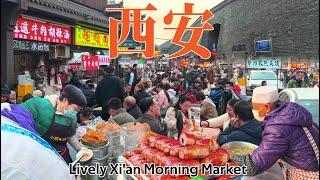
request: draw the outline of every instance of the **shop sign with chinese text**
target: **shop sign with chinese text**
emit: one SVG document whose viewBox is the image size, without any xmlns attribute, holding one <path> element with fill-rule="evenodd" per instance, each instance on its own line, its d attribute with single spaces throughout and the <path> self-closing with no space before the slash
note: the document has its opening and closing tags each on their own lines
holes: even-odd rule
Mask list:
<svg viewBox="0 0 320 180">
<path fill-rule="evenodd" d="M 86 46 L 91 47 L 102 48 L 106 49 L 109 48 L 109 38 L 108 34 L 98 31 L 84 28 L 77 26 L 75 29 L 75 45 Z"/>
<path fill-rule="evenodd" d="M 48 43 L 36 42 L 27 41 L 13 40 L 13 47 L 15 50 L 30 51 L 38 51 L 49 52 L 49 47 L 50 45 Z"/>
<path fill-rule="evenodd" d="M 70 44 L 72 43 L 71 36 L 71 28 L 66 26 L 62 26 L 54 24 L 39 21 L 20 17 L 17 21 L 15 27 L 13 34 L 15 39 L 21 39 L 35 41 L 48 42 L 53 43 L 66 44 Z"/>
<path fill-rule="evenodd" d="M 110 57 L 107 55 L 98 55 L 98 58 L 99 66 L 102 65 L 110 65 Z"/>
<path fill-rule="evenodd" d="M 290 69 L 308 69 L 308 64 L 290 64 Z"/>
<path fill-rule="evenodd" d="M 71 63 L 67 65 L 69 66 L 68 67 L 74 71 L 78 71 L 81 70 L 81 63 Z"/>
<path fill-rule="evenodd" d="M 281 69 L 282 63 L 280 58 L 258 58 L 254 59 L 247 59 L 246 63 L 246 67 L 249 69 Z"/>
<path fill-rule="evenodd" d="M 99 66 L 98 56 L 88 56 L 82 55 L 82 61 L 83 69 L 89 71 L 94 71 L 98 70 Z"/>
</svg>

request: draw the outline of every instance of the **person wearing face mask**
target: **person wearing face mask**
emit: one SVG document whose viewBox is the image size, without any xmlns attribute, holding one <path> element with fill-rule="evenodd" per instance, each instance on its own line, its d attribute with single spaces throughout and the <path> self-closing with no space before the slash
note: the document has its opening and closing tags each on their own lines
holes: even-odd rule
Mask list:
<svg viewBox="0 0 320 180">
<path fill-rule="evenodd" d="M 260 121 L 264 121 L 263 120 L 267 113 L 268 113 L 273 109 L 274 109 L 279 106 L 279 102 L 278 104 L 279 99 L 279 95 L 277 87 L 273 86 L 262 86 L 254 89 L 253 92 L 252 97 L 253 113 L 256 119 Z"/>
<path fill-rule="evenodd" d="M 240 166 L 245 165 L 247 168 L 247 176 L 254 176 L 268 169 L 278 162 L 283 171 L 284 179 L 296 180 L 301 179 L 319 179 L 319 128 L 317 124 L 313 122 L 312 116 L 308 110 L 301 106 L 295 103 L 291 103 L 280 104 L 277 97 L 279 96 L 276 88 L 270 89 L 271 88 L 266 86 L 254 89 L 252 101 L 257 115 L 263 119 L 262 126 L 263 129 L 262 140 L 259 147 L 250 155 L 234 155 L 229 158 L 238 162 Z M 259 95 L 261 100 L 259 101 Z"/>
<path fill-rule="evenodd" d="M 81 108 L 86 106 L 87 102 L 85 97 L 82 91 L 78 88 L 72 85 L 66 85 L 59 97 L 55 95 L 47 96 L 43 98 L 35 97 L 27 101 L 20 105 L 23 108 L 32 113 L 33 122 L 34 121 L 37 133 L 58 151 L 67 163 L 72 162 L 67 146 L 67 141 L 76 151 L 80 151 L 82 147 L 75 135 L 77 127 L 77 113 Z"/>
</svg>

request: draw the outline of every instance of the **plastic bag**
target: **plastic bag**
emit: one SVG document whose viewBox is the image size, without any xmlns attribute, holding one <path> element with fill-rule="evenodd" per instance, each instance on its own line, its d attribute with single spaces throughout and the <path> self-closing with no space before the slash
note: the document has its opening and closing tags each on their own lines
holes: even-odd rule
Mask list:
<svg viewBox="0 0 320 180">
<path fill-rule="evenodd" d="M 45 140 L 31 132 L 11 122 L 5 117 L 1 115 L 1 137 L 3 138 L 1 141 L 1 178 L 6 179 L 13 179 L 11 180 L 20 179 L 37 180 L 48 179 L 48 177 L 53 180 L 73 180 L 76 178 L 74 176 L 70 175 L 68 166 L 60 155 L 56 152 L 54 148 L 48 144 Z"/>
</svg>

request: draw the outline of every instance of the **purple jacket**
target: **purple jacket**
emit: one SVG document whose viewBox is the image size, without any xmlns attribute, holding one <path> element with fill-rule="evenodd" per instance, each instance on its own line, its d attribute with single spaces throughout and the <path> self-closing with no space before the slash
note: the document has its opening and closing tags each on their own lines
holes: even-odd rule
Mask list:
<svg viewBox="0 0 320 180">
<path fill-rule="evenodd" d="M 308 140 L 302 127 L 307 127 L 311 133 L 319 149 L 319 129 L 313 122 L 311 114 L 303 107 L 294 103 L 287 103 L 272 112 L 265 117 L 263 126 L 264 128 L 262 136 L 262 141 L 258 149 L 253 152 L 252 157 L 253 162 L 260 171 L 268 170 L 279 159 L 280 159 L 297 168 L 309 171 L 316 171 L 320 169 L 314 152 L 311 145 Z"/>
<path fill-rule="evenodd" d="M 40 136 L 37 132 L 35 126 L 35 122 L 34 124 L 32 113 L 23 108 L 16 104 L 14 104 L 10 106 L 11 110 L 5 109 L 1 111 L 1 115 L 2 115 L 8 118 L 17 123 L 22 127 L 34 133 L 35 134 Z"/>
</svg>

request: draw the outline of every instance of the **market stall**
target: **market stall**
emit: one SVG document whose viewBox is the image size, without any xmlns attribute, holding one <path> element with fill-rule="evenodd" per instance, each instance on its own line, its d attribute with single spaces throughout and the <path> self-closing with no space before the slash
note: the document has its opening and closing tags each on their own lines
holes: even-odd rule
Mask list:
<svg viewBox="0 0 320 180">
<path fill-rule="evenodd" d="M 190 179 L 190 175 L 200 178 L 215 179 L 226 179 L 230 178 L 247 179 L 249 178 L 241 175 L 215 175 L 209 170 L 203 170 L 203 165 L 211 165 L 219 167 L 226 166 L 231 166 L 235 167 L 239 165 L 230 159 L 231 155 L 235 155 L 251 153 L 258 147 L 252 144 L 241 142 L 229 143 L 221 147 L 218 146 L 216 139 L 220 133 L 219 129 L 200 127 L 199 107 L 192 107 L 189 112 L 189 118 L 192 119 L 192 127 L 189 133 L 182 134 L 179 140 L 151 132 L 148 124 L 134 123 L 130 123 L 119 126 L 111 119 L 106 122 L 100 119 L 92 122 L 86 126 L 78 129 L 77 135 L 85 146 L 89 149 L 93 151 L 93 159 L 89 165 L 97 164 L 106 166 L 115 165 L 119 163 L 125 166 L 120 173 L 112 175 L 107 174 L 104 178 L 116 177 L 123 179 L 141 179 L 145 180 L 150 179 Z M 152 169 L 153 165 L 159 169 L 165 167 L 185 167 L 189 170 L 196 167 L 196 171 L 181 175 L 178 173 L 171 173 L 153 174 L 149 172 L 145 172 L 146 163 Z M 273 180 L 282 179 L 281 169 L 276 164 L 273 168 L 256 177 L 251 177 L 250 179 L 275 179 Z M 140 172 L 128 172 L 129 167 L 139 167 Z M 93 176 L 87 176 L 83 175 L 82 178 L 87 179 L 93 178 Z M 95 178 L 103 178 L 96 176 Z"/>
</svg>

